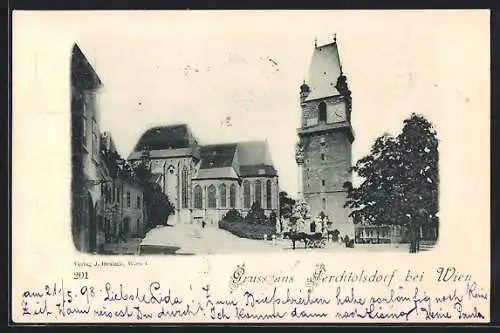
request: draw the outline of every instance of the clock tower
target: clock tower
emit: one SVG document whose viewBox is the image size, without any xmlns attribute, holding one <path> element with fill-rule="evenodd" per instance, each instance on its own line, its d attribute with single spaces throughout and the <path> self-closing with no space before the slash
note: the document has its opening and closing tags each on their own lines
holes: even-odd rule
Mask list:
<svg viewBox="0 0 500 333">
<path fill-rule="evenodd" d="M 299 166 L 299 197 L 307 202 L 311 208 L 312 217 L 316 217 L 323 212 L 333 224 L 330 228 L 340 230 L 340 236 L 348 235 L 351 240 L 354 236 L 354 225 L 352 219 L 349 215 L 349 209 L 344 207 L 347 191 L 345 185 L 352 180 L 351 166 L 352 144 L 354 140 L 354 132 L 351 125 L 352 98 L 340 61 L 336 38 L 332 43 L 321 46 L 315 45 L 309 69 L 308 77 L 300 87 L 301 125 L 297 131 L 299 139 L 296 160 Z"/>
</svg>

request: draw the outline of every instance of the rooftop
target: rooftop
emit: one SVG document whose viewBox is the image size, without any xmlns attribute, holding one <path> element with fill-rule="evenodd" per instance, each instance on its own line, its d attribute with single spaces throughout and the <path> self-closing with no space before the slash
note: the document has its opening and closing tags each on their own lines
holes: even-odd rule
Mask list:
<svg viewBox="0 0 500 333">
<path fill-rule="evenodd" d="M 331 43 L 320 46 L 316 46 L 313 52 L 308 74 L 307 83 L 310 89 L 310 93 L 306 99 L 306 101 L 333 96 L 340 94 L 335 87 L 338 79 L 342 72 L 341 67 L 340 59 L 338 51 L 337 42 Z"/>
</svg>

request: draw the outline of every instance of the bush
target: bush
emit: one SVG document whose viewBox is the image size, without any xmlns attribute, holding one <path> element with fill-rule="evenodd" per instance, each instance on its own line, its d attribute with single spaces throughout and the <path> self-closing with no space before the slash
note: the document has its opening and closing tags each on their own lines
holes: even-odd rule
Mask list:
<svg viewBox="0 0 500 333">
<path fill-rule="evenodd" d="M 240 212 L 235 209 L 231 209 L 226 213 L 222 219 L 222 220 L 226 221 L 242 223 L 244 219 L 240 213 Z"/>
<path fill-rule="evenodd" d="M 258 224 L 244 223 L 234 222 L 226 220 L 219 221 L 219 228 L 228 231 L 237 236 L 241 238 L 255 239 L 259 240 L 263 240 L 264 234 L 269 236 L 275 233 L 275 226 L 267 224 Z"/>
<path fill-rule="evenodd" d="M 250 210 L 245 218 L 245 222 L 251 224 L 265 224 L 267 220 L 264 211 L 261 207 L 260 203 L 256 202 L 254 202 Z"/>
</svg>

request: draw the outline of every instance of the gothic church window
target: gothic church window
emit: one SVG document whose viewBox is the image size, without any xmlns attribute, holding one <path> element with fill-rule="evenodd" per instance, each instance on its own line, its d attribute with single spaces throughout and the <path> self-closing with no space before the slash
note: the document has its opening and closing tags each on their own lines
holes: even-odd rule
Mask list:
<svg viewBox="0 0 500 333">
<path fill-rule="evenodd" d="M 220 207 L 222 208 L 226 208 L 226 186 L 225 184 L 221 184 L 220 187 Z"/>
<path fill-rule="evenodd" d="M 243 185 L 243 190 L 244 204 L 244 208 L 249 208 L 251 207 L 250 192 L 250 185 L 248 181 L 245 181 Z"/>
<path fill-rule="evenodd" d="M 182 208 L 188 208 L 188 169 L 185 165 L 182 171 Z"/>
<path fill-rule="evenodd" d="M 318 107 L 318 118 L 319 122 L 326 122 L 327 120 L 326 104 L 325 102 L 321 102 Z"/>
<path fill-rule="evenodd" d="M 266 185 L 266 199 L 267 209 L 272 208 L 272 187 L 271 180 L 267 180 Z"/>
<path fill-rule="evenodd" d="M 230 187 L 230 206 L 231 208 L 235 208 L 236 204 L 236 187 L 233 183 Z"/>
<path fill-rule="evenodd" d="M 210 185 L 208 188 L 208 208 L 216 208 L 216 189 L 214 185 Z"/>
<path fill-rule="evenodd" d="M 196 185 L 194 189 L 194 208 L 197 209 L 201 209 L 203 208 L 202 203 L 202 189 L 200 185 Z"/>
<path fill-rule="evenodd" d="M 255 182 L 255 202 L 259 203 L 259 205 L 262 205 L 262 187 L 260 179 Z"/>
</svg>

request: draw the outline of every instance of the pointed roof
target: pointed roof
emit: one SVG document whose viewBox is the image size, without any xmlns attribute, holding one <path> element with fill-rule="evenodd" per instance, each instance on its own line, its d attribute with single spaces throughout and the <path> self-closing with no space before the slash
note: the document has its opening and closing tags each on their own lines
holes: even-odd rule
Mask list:
<svg viewBox="0 0 500 333">
<path fill-rule="evenodd" d="M 341 74 L 341 65 L 336 41 L 332 43 L 315 47 L 310 64 L 307 83 L 310 88 L 310 93 L 305 101 L 313 100 L 338 95 L 340 94 L 335 87 L 338 79 Z"/>
<path fill-rule="evenodd" d="M 85 89 L 97 89 L 102 87 L 102 82 L 94 69 L 78 45 L 75 42 L 72 49 L 71 64 L 71 82 L 72 86 L 76 86 Z"/>
</svg>

